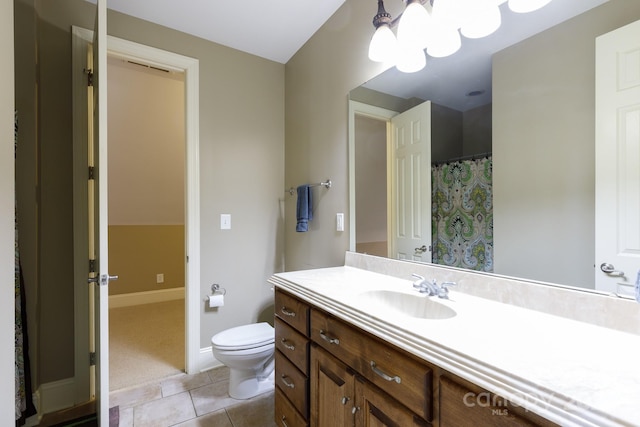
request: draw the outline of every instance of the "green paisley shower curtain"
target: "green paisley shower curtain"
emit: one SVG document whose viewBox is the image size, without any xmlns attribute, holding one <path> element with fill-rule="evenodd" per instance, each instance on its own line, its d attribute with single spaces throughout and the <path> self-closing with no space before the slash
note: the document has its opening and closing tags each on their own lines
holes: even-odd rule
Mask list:
<svg viewBox="0 0 640 427">
<path fill-rule="evenodd" d="M 432 166 L 432 225 L 433 263 L 456 267 L 488 272 L 493 272 L 492 159 L 488 158 L 458 161 Z"/>
</svg>

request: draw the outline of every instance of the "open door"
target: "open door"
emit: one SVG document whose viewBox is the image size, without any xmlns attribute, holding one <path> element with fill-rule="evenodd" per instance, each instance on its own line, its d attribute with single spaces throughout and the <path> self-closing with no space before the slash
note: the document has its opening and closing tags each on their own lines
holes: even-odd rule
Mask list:
<svg viewBox="0 0 640 427">
<path fill-rule="evenodd" d="M 596 38 L 596 194 L 595 279 L 596 289 L 617 294 L 631 296 L 635 293 L 633 288 L 640 266 L 640 60 L 640 20 Z"/>
<path fill-rule="evenodd" d="M 404 259 L 430 263 L 432 261 L 431 232 L 431 103 L 427 101 L 392 118 L 391 170 L 392 187 L 391 196 L 392 206 L 390 219 L 392 234 L 389 257 L 400 259 Z"/>
<path fill-rule="evenodd" d="M 89 222 L 89 249 L 90 263 L 89 282 L 92 286 L 93 302 L 93 338 L 91 345 L 95 347 L 95 395 L 99 426 L 109 426 L 109 344 L 108 321 L 108 285 L 110 280 L 115 280 L 118 276 L 110 276 L 108 272 L 108 264 L 107 169 L 107 80 L 106 76 L 107 64 L 107 15 L 106 0 L 98 0 L 92 52 L 92 93 L 89 97 L 90 101 L 89 120 L 93 117 L 93 123 L 89 124 L 88 164 L 89 168 L 88 198 Z"/>
</svg>

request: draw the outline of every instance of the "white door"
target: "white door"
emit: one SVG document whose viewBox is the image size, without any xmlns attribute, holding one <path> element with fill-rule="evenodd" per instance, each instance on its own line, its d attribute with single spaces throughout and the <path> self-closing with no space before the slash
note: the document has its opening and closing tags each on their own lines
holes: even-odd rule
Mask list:
<svg viewBox="0 0 640 427">
<path fill-rule="evenodd" d="M 94 333 L 96 361 L 95 366 L 96 387 L 95 394 L 99 426 L 109 426 L 109 344 L 108 321 L 108 282 L 118 277 L 109 275 L 108 266 L 107 169 L 107 80 L 106 76 L 107 64 L 107 28 L 106 0 L 98 0 L 93 46 L 93 140 L 89 144 L 89 167 L 94 171 L 89 182 L 89 246 L 90 256 L 95 266 L 90 278 L 93 285 L 94 305 Z"/>
<path fill-rule="evenodd" d="M 597 38 L 596 43 L 596 200 L 595 279 L 596 289 L 620 294 L 633 295 L 633 284 L 640 268 L 640 20 Z"/>
<path fill-rule="evenodd" d="M 392 238 L 389 257 L 426 262 L 432 262 L 431 240 L 431 103 L 427 101 L 391 119 L 392 132 L 391 157 L 391 222 Z"/>
</svg>

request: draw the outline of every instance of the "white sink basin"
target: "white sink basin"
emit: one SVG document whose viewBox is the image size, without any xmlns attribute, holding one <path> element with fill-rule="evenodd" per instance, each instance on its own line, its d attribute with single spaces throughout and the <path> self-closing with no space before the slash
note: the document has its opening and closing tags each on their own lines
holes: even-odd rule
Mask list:
<svg viewBox="0 0 640 427">
<path fill-rule="evenodd" d="M 419 294 L 410 294 L 399 292 L 384 290 L 376 290 L 374 291 L 369 291 L 359 294 L 357 304 L 368 309 L 375 309 L 376 311 L 387 310 L 397 314 L 416 318 L 427 319 L 447 319 L 456 316 L 456 311 L 448 306 L 439 302 L 431 297 Z"/>
</svg>

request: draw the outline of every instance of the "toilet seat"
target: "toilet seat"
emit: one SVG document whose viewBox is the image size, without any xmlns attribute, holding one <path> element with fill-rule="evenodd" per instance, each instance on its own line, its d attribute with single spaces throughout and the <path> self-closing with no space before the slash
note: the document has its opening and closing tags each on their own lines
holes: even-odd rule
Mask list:
<svg viewBox="0 0 640 427">
<path fill-rule="evenodd" d="M 221 350 L 242 350 L 260 347 L 275 343 L 275 331 L 273 327 L 265 322 L 260 323 L 251 324 L 230 328 L 215 335 L 211 338 L 212 346 Z"/>
</svg>

